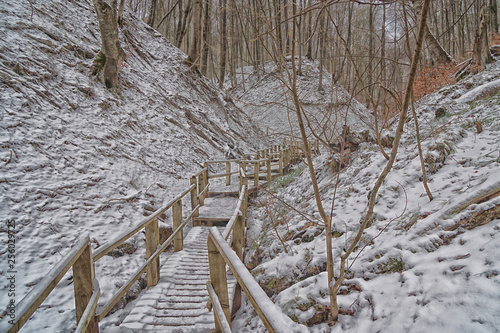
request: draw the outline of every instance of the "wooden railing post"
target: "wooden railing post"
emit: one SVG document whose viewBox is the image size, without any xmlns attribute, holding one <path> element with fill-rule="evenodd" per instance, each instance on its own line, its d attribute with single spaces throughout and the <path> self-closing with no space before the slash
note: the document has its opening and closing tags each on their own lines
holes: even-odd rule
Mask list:
<svg viewBox="0 0 500 333">
<path fill-rule="evenodd" d="M 259 180 L 260 167 L 260 163 L 256 162 L 254 164 L 254 186 L 256 189 L 256 193 L 258 192 Z"/>
<path fill-rule="evenodd" d="M 159 235 L 158 220 L 156 219 L 148 224 L 145 229 L 146 237 L 146 260 L 154 254 L 157 249 L 159 242 Z M 154 286 L 158 283 L 159 277 L 159 257 L 155 258 L 147 268 L 147 286 L 148 290 L 151 286 Z"/>
<path fill-rule="evenodd" d="M 173 231 L 174 231 L 181 225 L 182 221 L 182 200 L 180 199 L 173 204 L 172 209 L 173 227 Z M 181 231 L 174 237 L 174 252 L 182 251 L 183 247 L 183 230 L 179 230 Z"/>
<path fill-rule="evenodd" d="M 200 174 L 200 178 L 202 185 L 200 191 L 203 191 L 208 184 L 208 164 L 206 161 L 204 164 L 204 169 L 205 169 L 201 175 Z M 209 193 L 205 192 L 201 195 L 200 199 L 200 203 L 203 207 L 204 204 L 204 201 L 207 196 L 207 194 Z"/>
<path fill-rule="evenodd" d="M 231 171 L 231 162 L 226 162 L 225 172 L 228 173 L 232 172 Z M 226 175 L 226 186 L 230 185 L 231 179 L 231 175 Z"/>
<path fill-rule="evenodd" d="M 284 172 L 283 171 L 283 164 L 284 166 L 283 159 L 283 150 L 280 150 L 279 153 L 279 172 L 280 176 L 282 176 Z"/>
<path fill-rule="evenodd" d="M 92 296 L 93 291 L 94 267 L 92 260 L 91 245 L 89 240 L 85 249 L 80 256 L 75 262 L 73 266 L 73 274 L 76 317 L 77 324 L 78 324 Z M 86 333 L 96 333 L 99 331 L 98 327 L 98 323 L 94 315 L 87 327 Z"/>
<path fill-rule="evenodd" d="M 243 260 L 243 249 L 245 245 L 245 241 L 244 237 L 245 233 L 245 219 L 244 214 L 240 211 L 234 226 L 231 247 L 235 252 L 240 259 Z M 233 301 L 231 309 L 231 317 L 237 312 L 241 305 L 241 286 L 237 283 L 234 293 L 233 297 Z M 243 211 L 245 209 L 242 207 Z"/>
<path fill-rule="evenodd" d="M 229 301 L 227 285 L 226 264 L 223 257 L 219 252 L 210 234 L 207 241 L 208 258 L 209 262 L 210 282 L 214 290 L 218 297 L 225 316 L 230 325 L 231 319 L 229 305 Z M 221 332 L 221 328 L 218 322 L 218 319 L 214 317 L 215 319 L 215 332 Z"/>
<path fill-rule="evenodd" d="M 243 182 L 243 184 L 245 187 L 245 192 L 243 196 L 243 200 L 241 208 L 241 210 L 243 214 L 244 226 L 246 227 L 248 204 L 248 179 L 245 178 Z"/>
<path fill-rule="evenodd" d="M 266 160 L 267 172 L 267 182 L 270 183 L 272 179 L 271 174 L 271 155 L 268 154 L 267 161 Z"/>
<path fill-rule="evenodd" d="M 241 160 L 239 166 L 240 170 L 242 169 L 245 175 L 245 177 L 241 174 L 241 170 L 239 173 L 240 177 L 240 190 L 243 185 L 244 181 L 246 178 L 246 162 L 243 160 Z"/>
<path fill-rule="evenodd" d="M 191 201 L 191 205 L 192 209 L 194 212 L 193 217 L 198 217 L 199 215 L 199 210 L 194 211 L 198 204 L 198 198 L 197 181 L 196 176 L 192 176 L 190 179 L 190 185 L 195 185 L 190 194 Z"/>
</svg>

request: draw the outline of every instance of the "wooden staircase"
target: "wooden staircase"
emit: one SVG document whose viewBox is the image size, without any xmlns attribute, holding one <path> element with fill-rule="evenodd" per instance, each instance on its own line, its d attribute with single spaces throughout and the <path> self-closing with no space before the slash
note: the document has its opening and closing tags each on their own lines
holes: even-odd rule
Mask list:
<svg viewBox="0 0 500 333">
<path fill-rule="evenodd" d="M 16 320 L 12 322 L 0 321 L 0 332 L 17 333 L 71 268 L 73 272 L 76 320 L 77 324 L 75 332 L 99 333 L 99 322 L 106 317 L 134 284 L 146 273 L 148 290 L 137 302 L 120 327 L 125 332 L 207 332 L 211 330 L 230 332 L 231 313 L 237 311 L 241 303 L 241 293 L 244 292 L 269 332 L 307 332 L 306 328 L 295 323 L 272 302 L 254 279 L 242 261 L 245 244 L 245 232 L 247 221 L 247 210 L 249 197 L 256 195 L 258 189 L 276 177 L 285 173 L 289 165 L 299 160 L 301 155 L 300 150 L 296 145 L 287 145 L 285 141 L 282 146 L 276 145 L 237 160 L 215 161 L 206 162 L 203 169 L 191 177 L 189 187 L 180 194 L 131 228 L 121 232 L 114 238 L 93 251 L 89 235 L 82 237 L 73 247 L 17 305 Z M 135 235 L 141 232 L 145 233 L 145 261 L 128 279 L 120 289 L 114 292 L 111 298 L 100 304 L 100 286 L 93 267 L 94 263 Z M 160 244 L 158 219 L 163 217 L 169 210 L 174 233 Z M 160 256 L 172 243 L 175 251 L 160 268 Z M 184 229 L 191 220 L 193 226 L 187 235 L 183 237 Z M 186 200 L 190 200 L 191 210 L 183 213 Z M 226 172 L 211 174 L 214 170 L 220 170 L 221 163 Z M 238 165 L 235 171 L 231 170 L 231 163 Z M 211 164 L 219 164 L 217 169 Z"/>
<path fill-rule="evenodd" d="M 207 332 L 214 327 L 214 318 L 213 313 L 208 311 L 206 306 L 209 299 L 206 283 L 209 279 L 209 272 L 207 250 L 207 239 L 210 227 L 193 227 L 184 240 L 184 249 L 173 254 L 162 266 L 159 283 L 150 289 L 143 295 L 134 308 L 125 319 L 120 327 L 128 328 L 133 332 Z M 236 282 L 233 276 L 228 277 L 229 293 L 233 294 Z"/>
</svg>

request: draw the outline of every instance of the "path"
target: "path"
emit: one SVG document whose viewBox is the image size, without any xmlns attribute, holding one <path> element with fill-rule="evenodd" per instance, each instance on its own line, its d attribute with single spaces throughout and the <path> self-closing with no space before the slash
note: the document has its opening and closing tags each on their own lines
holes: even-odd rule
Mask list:
<svg viewBox="0 0 500 333">
<path fill-rule="evenodd" d="M 184 240 L 184 249 L 173 254 L 161 268 L 160 279 L 159 283 L 144 294 L 121 325 L 135 332 L 161 332 L 165 333 L 174 332 L 178 333 L 185 332 L 207 332 L 215 327 L 213 313 L 207 310 L 206 305 L 209 298 L 206 286 L 209 276 L 207 250 L 207 238 L 210 227 L 193 227 Z M 231 275 L 227 275 L 230 287 L 230 294 L 234 292 L 235 280 Z"/>
</svg>

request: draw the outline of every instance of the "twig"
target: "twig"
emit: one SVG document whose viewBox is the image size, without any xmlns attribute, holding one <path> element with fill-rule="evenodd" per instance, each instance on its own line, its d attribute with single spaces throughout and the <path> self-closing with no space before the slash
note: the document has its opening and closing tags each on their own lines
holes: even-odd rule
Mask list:
<svg viewBox="0 0 500 333">
<path fill-rule="evenodd" d="M 303 217 L 308 221 L 313 224 L 316 225 L 322 224 L 322 222 L 315 222 L 303 213 L 296 209 L 292 206 L 281 199 L 274 195 L 266 189 L 262 189 L 272 197 L 276 199 Z"/>
<path fill-rule="evenodd" d="M 142 190 L 136 193 L 123 198 L 111 199 L 105 202 L 103 205 L 107 205 L 111 202 L 124 202 L 130 200 L 134 198 L 143 192 L 142 191 Z"/>
<path fill-rule="evenodd" d="M 26 0 L 29 2 L 32 12 L 31 10 L 31 15 L 30 19 L 32 23 L 33 20 L 34 8 L 33 4 L 31 0 Z"/>
<path fill-rule="evenodd" d="M 4 165 L 5 166 L 11 162 L 12 161 L 12 157 L 13 153 L 11 149 L 10 151 L 10 156 L 8 160 Z"/>
</svg>

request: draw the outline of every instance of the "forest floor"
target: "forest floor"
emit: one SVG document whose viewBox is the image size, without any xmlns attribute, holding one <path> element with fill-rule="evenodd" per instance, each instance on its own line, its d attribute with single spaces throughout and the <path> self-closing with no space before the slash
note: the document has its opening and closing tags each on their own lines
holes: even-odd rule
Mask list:
<svg viewBox="0 0 500 333">
<path fill-rule="evenodd" d="M 500 66 L 498 60 L 486 70 L 423 98 L 416 105 L 429 186 L 434 198 L 430 202 L 422 184 L 422 175 L 415 136 L 415 123 L 413 117 L 408 118 L 395 164 L 378 194 L 373 221 L 363 236 L 360 246 L 350 257 L 347 277 L 338 297 L 341 311 L 338 323 L 332 327 L 325 323 L 329 301 L 326 270 L 325 231 L 318 215 L 307 169 L 301 164 L 288 175 L 274 181 L 269 190 L 257 198 L 249 215 L 247 264 L 268 295 L 293 319 L 310 327 L 311 332 L 493 332 L 500 330 L 500 217 Z M 386 162 L 375 143 L 364 143 L 351 155 L 351 163 L 337 174 L 332 168 L 332 161 L 337 155 L 325 153 L 315 158 L 314 162 L 324 206 L 331 214 L 334 227 L 334 271 L 338 274 L 339 257 L 354 236 L 367 206 L 367 197 Z M 232 327 L 237 332 L 266 332 L 247 301 L 238 313 Z M 440 107 L 445 110 L 444 117 L 437 118 L 435 113 Z M 394 136 L 395 124 L 384 133 Z"/>
<path fill-rule="evenodd" d="M 120 76 L 121 94 L 111 94 L 91 74 L 92 59 L 99 50 L 98 28 L 90 0 L 34 2 L 0 0 L 0 80 L 0 175 L 1 243 L 7 244 L 7 220 L 16 222 L 16 302 L 20 301 L 83 235 L 89 234 L 94 251 L 120 231 L 130 227 L 187 188 L 189 175 L 198 171 L 205 160 L 236 156 L 267 145 L 261 132 L 249 118 L 207 80 L 196 75 L 185 62 L 186 56 L 127 11 L 121 37 L 128 55 Z M 433 199 L 430 203 L 422 187 L 412 117 L 408 121 L 396 164 L 380 192 L 372 225 L 367 229 L 359 257 L 350 259 L 350 275 L 339 299 L 344 313 L 334 328 L 322 323 L 328 301 L 325 267 L 325 232 L 318 220 L 307 171 L 300 165 L 290 174 L 274 182 L 270 191 L 283 202 L 264 194 L 257 198 L 249 215 L 249 250 L 247 260 L 252 272 L 275 302 L 293 319 L 310 326 L 311 332 L 437 331 L 490 332 L 500 330 L 500 259 L 500 222 L 498 213 L 500 178 L 500 66 L 497 62 L 485 71 L 422 99 L 417 108 Z M 331 208 L 335 232 L 334 250 L 336 259 L 355 231 L 366 206 L 368 193 L 386 162 L 374 144 L 364 143 L 353 153 L 350 165 L 338 174 L 330 168 L 334 155 L 324 154 L 314 158 L 325 206 Z M 25 332 L 70 332 L 75 328 L 72 274 L 71 270 L 23 328 Z M 136 250 L 131 255 L 124 249 L 116 257 L 106 256 L 95 265 L 102 292 L 100 304 L 105 302 L 144 261 L 143 233 L 126 243 Z M 265 331 L 246 303 L 234 321 L 234 332 Z M 7 246 L 0 249 L 0 309 L 5 309 L 9 301 Z M 102 331 L 115 329 L 134 302 L 103 320 Z M 442 106 L 446 111 L 445 117 L 435 120 L 435 111 Z M 129 296 L 133 299 L 142 293 L 138 282 Z M 475 123 L 482 123 L 482 133 L 478 133 Z M 160 225 L 169 227 L 170 215 Z M 257 87 L 252 93 L 263 94 Z"/>
</svg>

